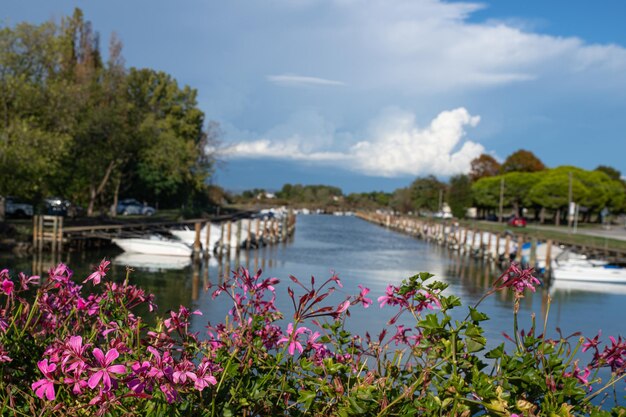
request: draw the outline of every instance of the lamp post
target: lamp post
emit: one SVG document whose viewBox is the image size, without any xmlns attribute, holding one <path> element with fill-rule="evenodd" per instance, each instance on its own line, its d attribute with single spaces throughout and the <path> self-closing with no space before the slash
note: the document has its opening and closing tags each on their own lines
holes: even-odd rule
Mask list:
<svg viewBox="0 0 626 417">
<path fill-rule="evenodd" d="M 500 186 L 500 191 L 499 210 L 499 223 L 502 223 L 503 219 L 503 209 L 504 189 L 504 183 L 505 185 L 504 177 L 501 177 Z"/>
</svg>

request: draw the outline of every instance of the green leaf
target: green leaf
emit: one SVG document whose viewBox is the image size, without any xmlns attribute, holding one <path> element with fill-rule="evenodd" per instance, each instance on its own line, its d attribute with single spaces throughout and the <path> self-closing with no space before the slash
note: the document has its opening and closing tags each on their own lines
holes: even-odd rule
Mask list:
<svg viewBox="0 0 626 417">
<path fill-rule="evenodd" d="M 483 313 L 472 307 L 469 307 L 471 319 L 476 322 L 484 321 L 489 319 L 487 315 Z"/>
</svg>

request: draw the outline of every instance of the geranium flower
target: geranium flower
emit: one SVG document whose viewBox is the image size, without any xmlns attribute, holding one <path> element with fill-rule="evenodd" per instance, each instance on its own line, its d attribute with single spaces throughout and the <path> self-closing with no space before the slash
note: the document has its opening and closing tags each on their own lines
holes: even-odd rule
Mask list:
<svg viewBox="0 0 626 417">
<path fill-rule="evenodd" d="M 282 337 L 276 342 L 280 344 L 284 343 L 289 342 L 288 353 L 293 356 L 296 349 L 301 353 L 304 351 L 302 344 L 298 340 L 298 335 L 310 331 L 305 327 L 300 327 L 294 331 L 293 323 L 288 323 L 287 334 L 290 337 Z"/>
<path fill-rule="evenodd" d="M 14 283 L 9 279 L 8 278 L 4 278 L 0 284 L 0 290 L 7 295 L 11 295 L 13 291 L 14 287 Z"/>
<path fill-rule="evenodd" d="M 92 274 L 89 275 L 85 281 L 82 281 L 85 283 L 89 281 L 93 281 L 94 285 L 98 285 L 101 281 L 102 278 L 104 278 L 109 269 L 108 266 L 111 263 L 105 259 L 103 259 L 99 265 Z"/>
<path fill-rule="evenodd" d="M 55 399 L 55 391 L 53 379 L 52 374 L 56 369 L 57 367 L 55 363 L 51 363 L 49 364 L 47 359 L 38 362 L 37 364 L 40 370 L 44 375 L 45 378 L 35 382 L 31 386 L 31 387 L 39 398 L 44 399 L 44 396 L 47 400 L 51 401 Z"/>
<path fill-rule="evenodd" d="M 93 353 L 94 356 L 99 363 L 100 367 L 88 380 L 88 386 L 92 389 L 96 387 L 102 379 L 104 391 L 110 391 L 112 383 L 116 380 L 112 379 L 113 374 L 122 374 L 126 372 L 126 367 L 123 365 L 111 365 L 113 361 L 119 357 L 119 352 L 115 349 L 111 349 L 105 354 L 98 348 L 94 348 Z"/>
</svg>

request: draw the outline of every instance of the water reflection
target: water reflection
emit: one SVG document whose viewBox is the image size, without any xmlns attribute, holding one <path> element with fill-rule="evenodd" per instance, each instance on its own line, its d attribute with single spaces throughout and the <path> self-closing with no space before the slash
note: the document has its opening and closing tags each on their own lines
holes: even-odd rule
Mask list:
<svg viewBox="0 0 626 417">
<path fill-rule="evenodd" d="M 155 294 L 161 313 L 181 305 L 199 309 L 205 314 L 201 317 L 194 317 L 196 330 L 203 331 L 207 321 L 222 321 L 227 311 L 226 303 L 212 299 L 210 288 L 221 283 L 240 266 L 256 271 L 262 268 L 264 276 L 275 276 L 283 282 L 277 289 L 278 303 L 288 317 L 292 308 L 286 292 L 290 274 L 307 281 L 313 274 L 320 281 L 337 272 L 345 286 L 337 292 L 335 301 L 358 291 L 358 283 L 370 287 L 373 300 L 384 293 L 387 284 L 398 285 L 403 279 L 422 271 L 428 271 L 449 285 L 449 292 L 460 297 L 465 305 L 474 305 L 500 274 L 499 268 L 491 262 L 476 259 L 428 242 L 420 241 L 365 222 L 356 218 L 332 216 L 299 216 L 296 236 L 287 242 L 250 251 L 232 251 L 221 257 L 176 260 L 124 254 L 115 249 L 57 254 L 53 256 L 43 253 L 30 257 L 18 258 L 10 254 L 0 254 L 0 265 L 11 269 L 13 275 L 20 271 L 44 275 L 51 266 L 64 261 L 74 269 L 76 279 L 82 281 L 103 258 L 113 259 L 109 278 L 120 282 L 125 278 L 127 265 L 133 268 L 130 281 Z M 520 317 L 523 325 L 529 326 L 531 313 L 536 313 L 539 322 L 547 312 L 548 296 L 553 297 L 548 329 L 561 327 L 565 333 L 580 330 L 589 335 L 595 334 L 600 326 L 606 335 L 625 333 L 622 319 L 626 312 L 626 286 L 600 286 L 588 284 L 578 287 L 556 281 L 552 289 L 538 288 L 536 294 L 528 293 L 521 302 Z M 502 291 L 484 301 L 480 308 L 493 319 L 486 324 L 487 335 L 500 340 L 502 331 L 510 331 L 512 319 L 512 295 Z M 375 303 L 370 309 L 354 311 L 351 319 L 354 331 L 369 330 L 373 333 L 387 326 L 387 321 L 394 312 L 379 309 Z"/>
<path fill-rule="evenodd" d="M 163 270 L 181 270 L 191 265 L 191 258 L 187 257 L 173 256 L 166 256 L 145 254 L 133 253 L 127 253 L 125 252 L 113 258 L 113 263 L 118 265 L 129 266 L 136 270 L 144 270 L 148 272 L 160 272 Z"/>
</svg>

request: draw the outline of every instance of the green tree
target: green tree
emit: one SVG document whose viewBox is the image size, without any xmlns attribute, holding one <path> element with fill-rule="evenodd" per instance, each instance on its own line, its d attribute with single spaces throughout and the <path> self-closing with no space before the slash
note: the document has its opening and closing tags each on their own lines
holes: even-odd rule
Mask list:
<svg viewBox="0 0 626 417">
<path fill-rule="evenodd" d="M 427 210 L 433 212 L 440 210 L 440 199 L 445 193 L 446 189 L 446 185 L 438 180 L 434 176 L 430 175 L 430 176 L 419 178 L 413 181 L 409 187 L 413 209 L 417 211 L 422 210 Z"/>
<path fill-rule="evenodd" d="M 599 165 L 595 170 L 595 171 L 599 171 L 604 173 L 609 176 L 612 180 L 619 181 L 621 180 L 621 172 L 618 170 L 612 167 L 603 165 Z"/>
<path fill-rule="evenodd" d="M 485 211 L 493 210 L 499 208 L 499 203 L 500 187 L 501 181 L 500 177 L 485 177 L 472 184 L 472 192 L 474 200 L 478 209 Z"/>
<path fill-rule="evenodd" d="M 544 171 L 538 172 L 511 172 L 499 177 L 504 179 L 504 200 L 507 207 L 512 207 L 514 212 L 518 215 L 521 214 L 520 209 L 526 207 L 533 205 L 533 203 L 529 198 L 529 193 L 533 186 L 539 182 L 544 174 Z"/>
<path fill-rule="evenodd" d="M 465 217 L 468 208 L 471 207 L 473 200 L 471 179 L 466 175 L 457 175 L 450 178 L 449 182 L 448 197 L 448 202 L 454 216 L 460 218 Z"/>
</svg>

